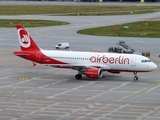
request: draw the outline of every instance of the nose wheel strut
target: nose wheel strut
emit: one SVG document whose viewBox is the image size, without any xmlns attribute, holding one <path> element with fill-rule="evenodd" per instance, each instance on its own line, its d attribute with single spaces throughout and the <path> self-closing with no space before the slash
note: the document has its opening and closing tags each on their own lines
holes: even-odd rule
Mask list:
<svg viewBox="0 0 160 120">
<path fill-rule="evenodd" d="M 133 72 L 134 76 L 134 80 L 137 81 L 138 80 L 137 73 L 138 72 Z"/>
</svg>

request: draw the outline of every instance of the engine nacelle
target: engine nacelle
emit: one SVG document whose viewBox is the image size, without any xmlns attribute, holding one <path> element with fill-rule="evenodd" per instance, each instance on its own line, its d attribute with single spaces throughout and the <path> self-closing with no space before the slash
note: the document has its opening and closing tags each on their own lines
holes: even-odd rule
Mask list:
<svg viewBox="0 0 160 120">
<path fill-rule="evenodd" d="M 103 75 L 102 70 L 99 68 L 86 68 L 85 70 L 85 74 L 87 77 L 94 78 L 101 78 Z"/>
</svg>

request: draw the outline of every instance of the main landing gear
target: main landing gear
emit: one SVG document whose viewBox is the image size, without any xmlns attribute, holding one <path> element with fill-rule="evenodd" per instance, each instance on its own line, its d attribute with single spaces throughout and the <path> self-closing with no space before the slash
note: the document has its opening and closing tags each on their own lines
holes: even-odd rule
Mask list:
<svg viewBox="0 0 160 120">
<path fill-rule="evenodd" d="M 82 75 L 80 74 L 76 74 L 75 77 L 77 79 L 81 79 L 82 77 Z"/>
<path fill-rule="evenodd" d="M 75 75 L 76 80 L 77 79 L 81 79 L 82 78 L 82 74 L 86 73 L 85 72 L 85 69 L 83 68 L 78 68 L 78 74 Z"/>
<path fill-rule="evenodd" d="M 136 76 L 134 76 L 134 80 L 137 81 L 138 80 L 137 73 L 138 72 L 134 72 L 132 73 Z"/>
</svg>

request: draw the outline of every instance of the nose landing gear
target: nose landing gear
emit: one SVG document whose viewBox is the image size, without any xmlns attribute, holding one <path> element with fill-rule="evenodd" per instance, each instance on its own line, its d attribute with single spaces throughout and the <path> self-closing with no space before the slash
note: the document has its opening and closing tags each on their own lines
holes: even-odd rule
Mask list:
<svg viewBox="0 0 160 120">
<path fill-rule="evenodd" d="M 134 80 L 137 81 L 138 80 L 137 73 L 138 72 L 134 72 L 132 73 L 136 76 L 134 76 Z"/>
</svg>

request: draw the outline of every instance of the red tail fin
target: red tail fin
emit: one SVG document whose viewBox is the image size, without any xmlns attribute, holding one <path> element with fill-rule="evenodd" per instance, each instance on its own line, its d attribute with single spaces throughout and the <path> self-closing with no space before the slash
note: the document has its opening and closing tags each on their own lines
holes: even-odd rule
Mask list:
<svg viewBox="0 0 160 120">
<path fill-rule="evenodd" d="M 17 30 L 19 39 L 20 45 L 22 51 L 35 51 L 40 50 L 40 49 L 34 41 L 27 31 L 24 27 L 23 25 L 16 25 Z"/>
</svg>

